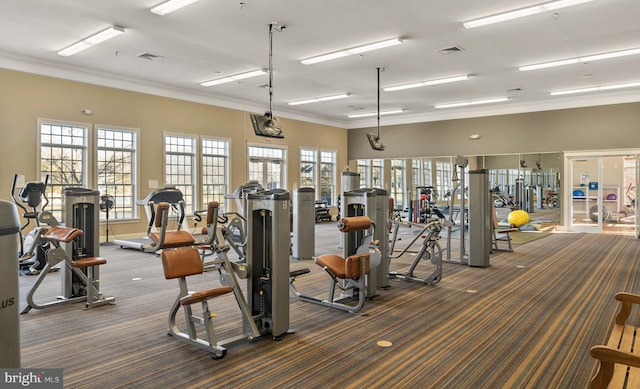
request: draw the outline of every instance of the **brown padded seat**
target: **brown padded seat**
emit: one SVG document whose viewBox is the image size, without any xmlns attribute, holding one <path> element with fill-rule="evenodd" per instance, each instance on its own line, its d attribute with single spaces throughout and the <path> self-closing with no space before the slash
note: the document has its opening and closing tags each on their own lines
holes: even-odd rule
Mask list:
<svg viewBox="0 0 640 389">
<path fill-rule="evenodd" d="M 79 229 L 67 227 L 54 226 L 48 229 L 46 233 L 43 236 L 45 239 L 58 241 L 68 243 L 77 237 L 82 235 L 83 231 Z"/>
<path fill-rule="evenodd" d="M 72 261 L 73 266 L 77 268 L 84 268 L 92 266 L 101 265 L 106 264 L 107 263 L 106 259 L 99 257 L 87 257 L 89 258 L 85 258 L 77 260 Z"/>
<path fill-rule="evenodd" d="M 370 255 L 368 253 L 364 254 L 359 254 L 350 256 L 346 260 L 339 256 L 334 254 L 328 254 L 317 256 L 314 262 L 320 266 L 328 268 L 330 272 L 338 278 L 342 279 L 351 278 L 358 278 L 360 275 L 360 264 L 359 262 L 361 258 L 366 261 L 365 268 L 366 274 L 368 274 L 370 270 L 369 265 L 369 259 Z"/>
<path fill-rule="evenodd" d="M 232 292 L 233 288 L 226 286 L 224 287 L 220 287 L 203 291 L 195 292 L 183 297 L 179 300 L 181 305 L 188 305 L 212 298 Z"/>
<path fill-rule="evenodd" d="M 194 245 L 195 241 L 194 237 L 189 232 L 180 230 L 182 231 L 166 231 L 164 240 L 162 248 L 174 248 L 187 246 Z M 155 232 L 149 234 L 149 236 L 153 242 L 157 244 L 160 239 L 160 234 Z"/>
</svg>

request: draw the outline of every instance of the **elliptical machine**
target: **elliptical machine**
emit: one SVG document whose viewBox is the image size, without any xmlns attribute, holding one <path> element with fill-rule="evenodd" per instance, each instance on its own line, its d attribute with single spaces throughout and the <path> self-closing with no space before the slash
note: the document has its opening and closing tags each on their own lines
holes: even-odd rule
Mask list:
<svg viewBox="0 0 640 389">
<path fill-rule="evenodd" d="M 19 175 L 15 174 L 12 184 L 11 197 L 14 203 L 23 211 L 22 216 L 25 222 L 20 229 L 20 243 L 18 257 L 20 258 L 19 267 L 20 274 L 29 275 L 37 275 L 46 266 L 46 252 L 49 247 L 48 243 L 43 247 L 37 247 L 35 250 L 31 250 L 31 245 L 35 244 L 35 236 L 37 229 L 40 225 L 39 215 L 44 212 L 49 202 L 46 193 L 46 189 L 50 175 L 45 176 L 45 181 L 33 181 L 27 182 L 21 187 L 16 197 L 16 190 L 18 187 L 18 179 Z M 33 219 L 36 228 L 25 234 L 24 231 L 30 224 Z"/>
</svg>

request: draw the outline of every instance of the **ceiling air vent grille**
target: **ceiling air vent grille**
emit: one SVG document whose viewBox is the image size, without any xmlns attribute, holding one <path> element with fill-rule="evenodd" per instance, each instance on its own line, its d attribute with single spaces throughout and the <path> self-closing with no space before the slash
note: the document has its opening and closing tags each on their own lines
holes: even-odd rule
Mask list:
<svg viewBox="0 0 640 389">
<path fill-rule="evenodd" d="M 145 52 L 140 54 L 136 57 L 143 59 L 150 60 L 150 61 L 155 60 L 160 60 L 164 58 L 165 57 Z"/>
<path fill-rule="evenodd" d="M 439 51 L 441 54 L 446 55 L 457 53 L 460 53 L 464 51 L 464 49 L 459 46 L 451 46 L 453 47 L 449 47 L 441 49 Z"/>
</svg>

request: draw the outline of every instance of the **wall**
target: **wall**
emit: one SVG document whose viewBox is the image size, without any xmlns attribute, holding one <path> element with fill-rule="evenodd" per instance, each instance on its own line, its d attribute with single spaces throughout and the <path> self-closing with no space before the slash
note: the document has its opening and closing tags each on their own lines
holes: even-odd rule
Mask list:
<svg viewBox="0 0 640 389">
<path fill-rule="evenodd" d="M 381 127 L 380 134 L 386 148 L 383 152 L 371 150 L 365 133 L 373 131 L 369 128 L 350 129 L 348 135 L 349 159 L 394 158 L 424 157 L 466 155 L 491 155 L 589 150 L 640 148 L 640 102 L 614 105 L 536 112 L 476 118 L 410 124 Z M 480 140 L 468 139 L 471 134 L 481 134 Z"/>
<path fill-rule="evenodd" d="M 271 141 L 255 136 L 247 112 L 76 82 L 0 69 L 0 134 L 3 140 L 0 144 L 0 199 L 9 200 L 11 184 L 14 174 L 23 174 L 28 181 L 38 179 L 37 141 L 37 119 L 42 118 L 66 121 L 117 126 L 139 129 L 139 154 L 138 199 L 149 193 L 148 180 L 155 180 L 163 184 L 163 132 L 222 137 L 230 140 L 231 190 L 247 181 L 246 143 L 267 143 L 287 146 L 287 189 L 292 190 L 294 184 L 299 181 L 299 150 L 302 146 L 337 151 L 336 171 L 338 191 L 340 184 L 340 173 L 347 164 L 347 131 L 344 129 L 292 120 L 281 119 L 286 138 Z M 114 234 L 119 235 L 146 231 L 146 220 L 135 223 L 112 224 Z M 91 109 L 93 116 L 82 115 L 82 109 Z"/>
</svg>

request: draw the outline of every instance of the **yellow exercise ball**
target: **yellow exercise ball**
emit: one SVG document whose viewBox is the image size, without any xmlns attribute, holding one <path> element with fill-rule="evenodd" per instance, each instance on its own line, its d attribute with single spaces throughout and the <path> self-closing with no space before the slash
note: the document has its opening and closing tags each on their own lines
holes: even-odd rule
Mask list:
<svg viewBox="0 0 640 389">
<path fill-rule="evenodd" d="M 529 222 L 529 216 L 527 212 L 523 210 L 516 210 L 509 213 L 507 219 L 510 225 L 512 225 L 515 227 L 519 227 Z"/>
</svg>

